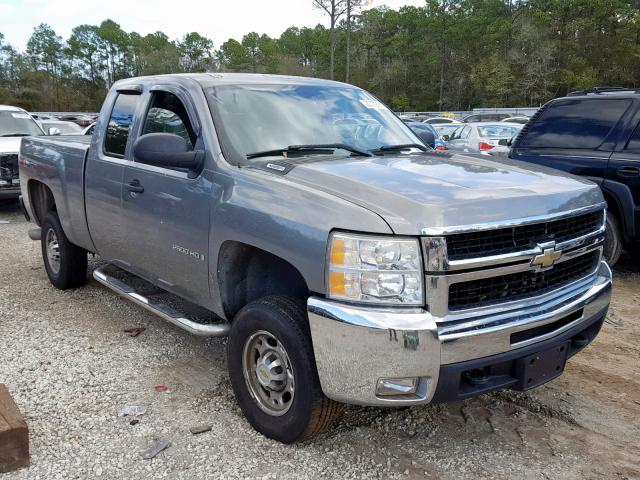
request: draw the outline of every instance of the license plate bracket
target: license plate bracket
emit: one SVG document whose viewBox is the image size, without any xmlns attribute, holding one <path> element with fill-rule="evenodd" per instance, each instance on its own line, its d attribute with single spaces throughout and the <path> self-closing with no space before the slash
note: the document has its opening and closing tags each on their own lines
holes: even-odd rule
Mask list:
<svg viewBox="0 0 640 480">
<path fill-rule="evenodd" d="M 515 362 L 515 377 L 519 380 L 514 389 L 521 390 L 528 390 L 546 383 L 562 374 L 565 367 L 569 342 L 565 342 L 552 348 L 523 357 Z"/>
</svg>

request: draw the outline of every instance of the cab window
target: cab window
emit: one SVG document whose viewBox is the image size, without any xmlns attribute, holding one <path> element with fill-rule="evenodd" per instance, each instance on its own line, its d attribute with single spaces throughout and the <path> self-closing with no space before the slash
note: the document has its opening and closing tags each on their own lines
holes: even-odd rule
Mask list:
<svg viewBox="0 0 640 480">
<path fill-rule="evenodd" d="M 136 95 L 119 94 L 115 101 L 106 131 L 104 146 L 104 152 L 108 155 L 120 158 L 124 156 L 129 135 L 140 97 Z"/>
<path fill-rule="evenodd" d="M 142 129 L 141 136 L 151 133 L 169 133 L 181 136 L 187 143 L 190 149 L 193 149 L 196 142 L 196 136 L 185 108 L 183 104 L 178 97 L 171 93 L 167 92 L 155 92 L 151 101 L 150 107 L 146 115 Z"/>
</svg>

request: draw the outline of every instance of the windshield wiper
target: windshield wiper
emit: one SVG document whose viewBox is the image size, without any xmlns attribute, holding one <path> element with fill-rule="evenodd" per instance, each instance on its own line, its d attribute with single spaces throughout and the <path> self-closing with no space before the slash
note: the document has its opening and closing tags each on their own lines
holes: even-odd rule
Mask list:
<svg viewBox="0 0 640 480">
<path fill-rule="evenodd" d="M 372 154 L 368 152 L 346 144 L 339 143 L 331 144 L 319 144 L 297 145 L 293 145 L 283 148 L 250 153 L 246 155 L 246 159 L 251 159 L 261 157 L 277 155 L 287 156 L 286 153 L 299 153 L 297 152 L 308 153 L 325 154 L 338 149 L 346 150 L 358 156 L 366 156 L 371 158 Z"/>
<path fill-rule="evenodd" d="M 395 151 L 408 150 L 406 149 L 414 148 L 418 149 L 422 151 L 428 151 L 427 147 L 421 144 L 402 144 L 398 145 L 388 145 L 382 146 L 376 149 L 370 150 L 370 152 L 374 154 L 378 154 L 386 152 Z"/>
<path fill-rule="evenodd" d="M 4 134 L 0 135 L 0 137 L 16 137 L 31 136 L 31 134 L 27 133 L 10 133 L 8 134 Z"/>
</svg>

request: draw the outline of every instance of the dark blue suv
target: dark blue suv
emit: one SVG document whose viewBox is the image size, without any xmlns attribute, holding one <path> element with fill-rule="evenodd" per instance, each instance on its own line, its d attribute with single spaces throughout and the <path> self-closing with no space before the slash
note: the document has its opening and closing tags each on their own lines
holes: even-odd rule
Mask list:
<svg viewBox="0 0 640 480">
<path fill-rule="evenodd" d="M 556 168 L 587 178 L 599 184 L 608 203 L 607 236 L 605 244 L 605 255 L 611 265 L 616 263 L 624 246 L 640 240 L 640 91 L 620 88 L 595 88 L 589 90 L 573 92 L 565 97 L 555 99 L 547 103 L 535 114 L 513 142 L 509 158 Z"/>
</svg>

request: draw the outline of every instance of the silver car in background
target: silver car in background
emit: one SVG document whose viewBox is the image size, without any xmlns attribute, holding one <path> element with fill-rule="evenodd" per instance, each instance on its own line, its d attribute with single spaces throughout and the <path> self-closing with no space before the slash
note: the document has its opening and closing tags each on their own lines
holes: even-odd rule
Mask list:
<svg viewBox="0 0 640 480">
<path fill-rule="evenodd" d="M 449 137 L 448 141 L 449 149 L 454 152 L 477 153 L 490 155 L 501 154 L 507 154 L 509 150 L 508 141 L 516 135 L 523 128 L 522 124 L 502 122 L 478 122 L 460 125 Z"/>
<path fill-rule="evenodd" d="M 446 141 L 448 141 L 456 130 L 463 125 L 460 121 L 456 123 L 442 124 L 433 124 L 432 126 L 441 137 Z"/>
</svg>

